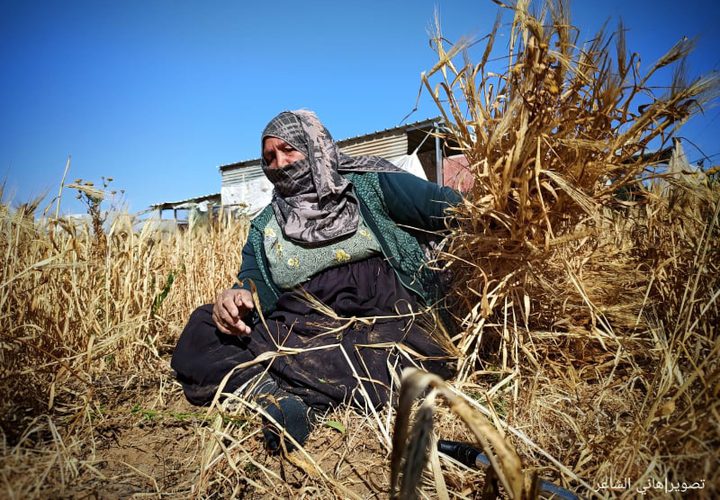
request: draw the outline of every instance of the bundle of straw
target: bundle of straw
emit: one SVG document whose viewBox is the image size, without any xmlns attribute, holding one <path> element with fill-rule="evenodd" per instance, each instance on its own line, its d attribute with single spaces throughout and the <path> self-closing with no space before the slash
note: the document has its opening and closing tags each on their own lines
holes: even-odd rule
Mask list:
<svg viewBox="0 0 720 500">
<path fill-rule="evenodd" d="M 446 257 L 455 271 L 456 312 L 465 329 L 455 340 L 463 354 L 459 380 L 484 391 L 490 401 L 507 408 L 506 421 L 526 427 L 526 434 L 586 483 L 606 477 L 698 479 L 707 478 L 718 455 L 718 388 L 720 339 L 717 335 L 720 188 L 704 176 L 691 186 L 681 178 L 659 184 L 661 155 L 679 127 L 718 95 L 718 76 L 686 80 L 684 61 L 693 44 L 683 38 L 643 75 L 636 55 L 626 50 L 622 23 L 611 37 L 601 31 L 580 47 L 580 32 L 571 25 L 566 1 L 546 1 L 539 15 L 531 14 L 527 0 L 501 6 L 513 12 L 506 68 L 499 74 L 488 70 L 503 15 L 499 15 L 478 64 L 469 59 L 469 42 L 448 43 L 437 24 L 433 42 L 439 61 L 422 79 L 444 118 L 449 137 L 467 158 L 475 181 L 458 213 Z M 654 95 L 649 83 L 662 68 L 676 64 L 665 95 Z M 518 441 L 532 463 L 538 455 Z M 619 200 L 622 191 L 634 193 L 632 202 Z"/>
</svg>

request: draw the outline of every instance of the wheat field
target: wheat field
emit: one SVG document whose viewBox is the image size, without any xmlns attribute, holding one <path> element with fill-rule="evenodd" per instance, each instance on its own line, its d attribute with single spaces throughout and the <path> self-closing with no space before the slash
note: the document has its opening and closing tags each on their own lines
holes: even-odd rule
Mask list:
<svg viewBox="0 0 720 500">
<path fill-rule="evenodd" d="M 682 62 L 693 46 L 687 40 L 669 44 L 667 55 L 641 75 L 618 27 L 617 32 L 581 35 L 572 25 L 566 2 L 538 3 L 535 15 L 524 0 L 502 7 L 478 61 L 470 57 L 471 40 L 448 41 L 437 23 L 431 40 L 438 64 L 423 74 L 422 85 L 444 117 L 447 137 L 467 159 L 475 183 L 455 212 L 446 244 L 436 263 L 454 277 L 447 297 L 459 328 L 451 340 L 458 359 L 458 374 L 449 382 L 409 370 L 395 388 L 398 404 L 362 415 L 344 407 L 324 416 L 304 448 L 282 457 L 267 456 L 262 447 L 259 408 L 238 395 L 199 409 L 186 404 L 168 362 L 188 314 L 234 282 L 249 223 L 243 218 L 222 217 L 194 230 L 165 231 L 117 213 L 111 225 L 102 224 L 105 189 L 80 181 L 64 187 L 63 197 L 76 193 L 89 204 L 90 224 L 80 224 L 57 214 L 54 202 L 42 212 L 38 200 L 15 207 L 0 202 L 0 353 L 2 377 L 0 388 L 0 490 L 6 498 L 89 497 L 262 497 L 361 498 L 388 497 L 474 498 L 480 495 L 534 498 L 541 477 L 585 497 L 623 497 L 668 495 L 668 484 L 701 484 L 698 496 L 713 497 L 720 491 L 720 338 L 717 331 L 720 290 L 720 184 L 716 169 L 704 172 L 674 172 L 659 153 L 672 145 L 674 135 L 689 118 L 717 100 L 718 77 L 685 78 Z M 471 442 L 490 457 L 488 470 L 472 470 L 434 451 L 437 438 Z M 488 70 L 500 30 L 507 30 L 503 72 Z M 667 72 L 670 81 L 662 95 L 651 92 L 648 81 Z"/>
</svg>

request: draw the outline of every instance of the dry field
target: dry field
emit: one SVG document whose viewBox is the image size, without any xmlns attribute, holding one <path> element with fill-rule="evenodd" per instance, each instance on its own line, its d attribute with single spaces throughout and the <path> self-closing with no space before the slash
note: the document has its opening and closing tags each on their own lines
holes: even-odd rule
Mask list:
<svg viewBox="0 0 720 500">
<path fill-rule="evenodd" d="M 561 3 L 551 3 L 536 17 L 519 1 L 516 9 L 502 9 L 510 24 L 498 22 L 477 62 L 464 54 L 469 41 L 445 41 L 438 26 L 433 39 L 439 62 L 423 76 L 423 84 L 445 117 L 448 133 L 468 159 L 476 182 L 456 214 L 440 263 L 455 277 L 449 296 L 460 330 L 452 339 L 459 360 L 457 376 L 446 384 L 418 373 L 405 375 L 397 406 L 362 416 L 344 408 L 324 417 L 305 448 L 281 458 L 268 456 L 262 449 L 259 412 L 250 401 L 234 397 L 204 409 L 186 404 L 168 362 L 185 320 L 196 306 L 210 301 L 235 278 L 248 224 L 242 220 L 221 220 L 189 232 L 134 231 L 131 216 L 119 217 L 106 232 L 99 223 L 78 226 L 48 210 L 41 220 L 33 203 L 15 209 L 0 203 L 0 353 L 2 377 L 0 388 L 0 494 L 6 498 L 61 497 L 387 497 L 395 485 L 403 496 L 421 495 L 442 498 L 489 496 L 532 497 L 538 476 L 585 496 L 626 497 L 669 494 L 714 497 L 720 494 L 720 339 L 718 335 L 720 287 L 720 184 L 716 175 L 667 171 L 657 152 L 672 145 L 672 135 L 691 116 L 717 100 L 717 78 L 686 79 L 682 63 L 692 44 L 682 40 L 644 74 L 639 73 L 634 55 L 624 45 L 621 26 L 613 35 L 579 36 Z M 433 438 L 472 441 L 492 456 L 489 472 L 471 470 L 432 451 Z M 488 71 L 496 32 L 506 26 L 509 36 L 504 73 Z M 65 195 L 79 189 L 98 220 L 103 190 L 77 182 Z M 669 73 L 662 95 L 652 91 L 648 82 Z"/>
</svg>

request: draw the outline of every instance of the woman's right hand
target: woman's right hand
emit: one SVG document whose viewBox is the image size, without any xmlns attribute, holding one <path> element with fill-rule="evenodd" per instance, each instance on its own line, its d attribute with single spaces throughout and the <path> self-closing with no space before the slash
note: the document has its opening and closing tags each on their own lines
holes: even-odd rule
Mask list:
<svg viewBox="0 0 720 500">
<path fill-rule="evenodd" d="M 229 335 L 250 335 L 251 329 L 243 320 L 247 313 L 254 308 L 252 295 L 248 290 L 242 289 L 228 289 L 219 293 L 213 308 L 212 318 L 220 331 Z"/>
</svg>

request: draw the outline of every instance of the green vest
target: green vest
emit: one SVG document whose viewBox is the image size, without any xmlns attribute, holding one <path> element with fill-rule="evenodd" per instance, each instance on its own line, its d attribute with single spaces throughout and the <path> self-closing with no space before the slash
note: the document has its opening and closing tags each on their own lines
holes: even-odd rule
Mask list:
<svg viewBox="0 0 720 500">
<path fill-rule="evenodd" d="M 264 230 L 264 248 L 273 282 L 282 290 L 289 290 L 306 281 L 323 270 L 348 263 L 366 259 L 382 251 L 377 240 L 361 219 L 355 233 L 343 239 L 324 246 L 310 248 L 299 245 L 285 238 L 275 217 L 271 217 Z"/>
<path fill-rule="evenodd" d="M 353 185 L 354 191 L 360 202 L 361 215 L 366 225 L 375 235 L 385 257 L 392 266 L 403 285 L 417 294 L 426 304 L 430 304 L 439 298 L 439 289 L 436 284 L 435 273 L 424 265 L 425 255 L 418 240 L 408 229 L 399 227 L 390 217 L 376 173 L 354 173 L 345 175 Z M 264 313 L 268 313 L 274 310 L 277 300 L 282 292 L 272 279 L 264 249 L 264 230 L 274 214 L 272 207 L 268 205 L 252 222 L 247 241 L 252 245 L 261 275 L 268 286 L 267 290 L 260 294 L 261 305 Z"/>
</svg>

